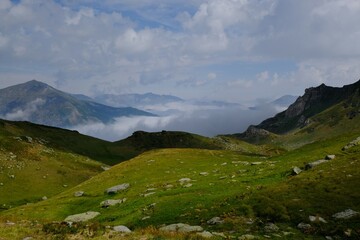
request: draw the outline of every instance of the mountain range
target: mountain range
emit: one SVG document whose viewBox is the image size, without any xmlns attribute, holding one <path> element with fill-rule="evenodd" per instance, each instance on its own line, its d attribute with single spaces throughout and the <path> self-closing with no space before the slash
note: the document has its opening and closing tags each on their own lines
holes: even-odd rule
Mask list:
<svg viewBox="0 0 360 240">
<path fill-rule="evenodd" d="M 97 122 L 108 123 L 114 120 L 114 118 L 126 116 L 155 116 L 154 114 L 130 107 L 115 108 L 94 102 L 79 99 L 70 94 L 58 90 L 44 83 L 34 80 L 21 84 L 13 86 L 0 90 L 0 116 L 6 119 L 13 120 L 25 120 L 41 124 L 60 127 L 68 127 L 88 123 L 95 123 Z"/>
<path fill-rule="evenodd" d="M 82 135 L 77 132 L 25 122 L 0 121 L 0 239 L 86 239 L 92 237 L 99 239 L 263 239 L 360 239 L 360 193 L 357 189 L 360 183 L 360 81 L 353 84 L 338 88 L 322 85 L 309 89 L 284 111 L 255 126 L 250 126 L 245 133 L 209 138 L 184 132 L 170 132 L 166 131 L 151 133 L 140 131 L 125 139 L 115 142 L 109 142 Z"/>
</svg>

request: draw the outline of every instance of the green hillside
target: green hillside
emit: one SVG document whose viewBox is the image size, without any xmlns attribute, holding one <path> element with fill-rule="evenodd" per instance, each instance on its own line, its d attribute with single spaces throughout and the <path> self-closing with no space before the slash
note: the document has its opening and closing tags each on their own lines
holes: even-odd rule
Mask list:
<svg viewBox="0 0 360 240">
<path fill-rule="evenodd" d="M 63 221 L 68 215 L 91 211 L 101 212 L 99 216 L 92 221 L 106 226 L 125 225 L 139 231 L 145 227 L 153 226 L 158 229 L 162 224 L 183 223 L 200 226 L 209 231 L 222 232 L 227 236 L 239 237 L 245 234 L 252 234 L 263 238 L 267 236 L 274 239 L 278 234 L 285 239 L 323 239 L 326 234 L 333 236 L 337 235 L 343 237 L 347 228 L 354 229 L 353 236 L 360 236 L 356 231 L 360 227 L 358 218 L 347 220 L 335 220 L 331 215 L 349 208 L 355 211 L 360 211 L 359 205 L 360 193 L 356 189 L 360 181 L 360 176 L 357 170 L 360 166 L 360 145 L 343 152 L 342 147 L 359 135 L 355 134 L 313 143 L 280 155 L 272 157 L 249 156 L 230 151 L 185 149 L 166 149 L 147 152 L 129 161 L 124 162 L 69 190 L 48 200 L 32 205 L 19 207 L 2 213 L 2 219 L 16 222 L 20 219 L 37 220 L 41 222 Z M 336 154 L 336 159 L 295 176 L 291 176 L 291 170 L 295 165 L 303 169 L 305 164 L 322 158 L 328 154 Z M 113 195 L 106 195 L 105 189 L 123 183 L 129 183 L 130 187 L 126 191 Z M 109 199 L 124 199 L 128 199 L 119 205 L 101 209 L 100 202 Z M 310 223 L 312 227 L 305 235 L 296 226 L 301 222 Z M 308 222 L 311 215 L 324 217 L 328 224 Z M 224 224 L 212 226 L 206 222 L 216 216 L 224 220 Z M 275 223 L 280 230 L 268 233 L 264 230 L 267 223 Z M 84 191 L 85 195 L 81 197 L 74 197 L 75 191 Z M 190 178 L 190 182 L 180 183 L 179 179 Z"/>
<path fill-rule="evenodd" d="M 165 232 L 159 229 L 170 224 L 184 223 L 206 231 L 201 233 L 216 239 L 360 239 L 360 193 L 358 189 L 360 184 L 360 95 L 358 90 L 344 99 L 307 118 L 304 125 L 298 126 L 285 134 L 275 134 L 255 128 L 248 132 L 249 137 L 258 141 L 259 146 L 246 143 L 231 136 L 208 138 L 188 133 L 163 131 L 158 133 L 136 132 L 127 139 L 112 143 L 84 136 L 74 132 L 24 123 L 2 122 L 1 148 L 3 160 L 2 176 L 8 181 L 0 186 L 8 200 L 18 195 L 17 203 L 35 202 L 8 209 L 0 212 L 0 239 L 22 239 L 29 236 L 38 239 L 110 239 L 204 239 L 199 233 Z M 58 175 L 54 190 L 48 199 L 40 200 L 41 194 L 36 195 L 36 188 L 42 189 L 39 180 L 49 179 Z M 70 215 L 92 212 L 99 215 L 82 223 L 69 224 L 63 221 Z M 118 225 L 125 225 L 135 232 L 128 234 L 114 232 L 112 228 Z M 32 158 L 27 171 L 17 171 L 24 167 L 16 159 L 23 160 Z M 101 164 L 89 158 L 113 165 L 109 170 L 99 173 Z M 20 183 L 24 183 L 24 189 L 38 186 L 24 198 Z M 112 186 L 120 186 L 126 189 L 110 194 Z M 45 173 L 36 174 L 44 168 L 52 171 L 42 179 Z M 13 161 L 14 175 L 5 166 Z M 13 186 L 8 182 L 24 179 Z M 256 139 L 258 132 L 263 136 Z M 59 170 L 66 167 L 65 173 Z M 27 202 L 27 198 L 36 200 Z M 84 174 L 79 177 L 75 174 Z"/>
</svg>

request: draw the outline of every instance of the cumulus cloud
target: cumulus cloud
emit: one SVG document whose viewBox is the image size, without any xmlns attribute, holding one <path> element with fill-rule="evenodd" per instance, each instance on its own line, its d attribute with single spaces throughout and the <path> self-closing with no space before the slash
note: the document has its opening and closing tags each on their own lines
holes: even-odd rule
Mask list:
<svg viewBox="0 0 360 240">
<path fill-rule="evenodd" d="M 63 90 L 91 94 L 147 91 L 148 87 L 158 92 L 179 94 L 183 97 L 205 97 L 213 94 L 216 88 L 216 98 L 231 98 L 239 101 L 259 95 L 275 95 L 291 93 L 299 94 L 309 83 L 328 82 L 336 84 L 349 83 L 356 80 L 360 74 L 359 56 L 360 52 L 360 31 L 358 23 L 360 20 L 358 0 L 321 0 L 317 1 L 307 0 L 205 0 L 173 1 L 159 0 L 153 1 L 135 0 L 118 1 L 108 0 L 104 1 L 84 0 L 15 1 L 3 0 L 0 4 L 0 88 L 9 85 L 6 76 L 11 75 L 24 76 L 23 82 L 32 79 L 35 75 L 43 77 L 39 80 L 54 83 Z"/>
</svg>

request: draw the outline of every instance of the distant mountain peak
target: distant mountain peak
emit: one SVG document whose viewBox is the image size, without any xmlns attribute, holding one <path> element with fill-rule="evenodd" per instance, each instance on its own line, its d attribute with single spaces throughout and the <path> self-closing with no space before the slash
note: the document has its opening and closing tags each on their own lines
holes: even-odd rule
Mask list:
<svg viewBox="0 0 360 240">
<path fill-rule="evenodd" d="M 68 127 L 83 124 L 100 122 L 105 123 L 114 121 L 116 117 L 129 116 L 154 116 L 153 114 L 133 108 L 124 107 L 120 108 L 112 107 L 97 103 L 79 99 L 72 95 L 54 88 L 45 83 L 36 80 L 32 80 L 27 82 L 9 87 L 4 89 L 0 89 L 0 117 L 9 120 L 24 120 L 36 123 L 59 127 Z"/>
</svg>

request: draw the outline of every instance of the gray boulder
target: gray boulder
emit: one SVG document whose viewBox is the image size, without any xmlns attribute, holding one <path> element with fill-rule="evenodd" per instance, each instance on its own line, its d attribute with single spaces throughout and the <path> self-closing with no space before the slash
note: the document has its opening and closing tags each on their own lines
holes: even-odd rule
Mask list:
<svg viewBox="0 0 360 240">
<path fill-rule="evenodd" d="M 328 162 L 328 160 L 322 159 L 320 160 L 319 160 L 306 164 L 305 168 L 306 170 L 314 168 L 314 167 L 324 163 Z"/>
<path fill-rule="evenodd" d="M 309 220 L 312 222 L 318 222 L 327 223 L 327 222 L 324 218 L 317 216 L 309 216 Z"/>
<path fill-rule="evenodd" d="M 126 200 L 126 198 L 122 199 L 109 199 L 101 202 L 100 205 L 103 208 L 107 208 L 111 206 L 114 206 L 118 204 L 124 203 Z"/>
<path fill-rule="evenodd" d="M 96 217 L 101 214 L 98 212 L 88 211 L 88 212 L 72 215 L 66 217 L 64 221 L 67 222 L 84 222 L 92 219 Z"/>
<path fill-rule="evenodd" d="M 84 192 L 82 191 L 78 191 L 74 193 L 75 198 L 76 197 L 80 197 L 84 195 Z"/>
<path fill-rule="evenodd" d="M 106 192 L 108 194 L 115 194 L 121 191 L 125 190 L 130 187 L 130 184 L 128 183 L 122 183 L 124 184 L 117 185 L 107 189 Z"/>
<path fill-rule="evenodd" d="M 267 223 L 264 228 L 265 231 L 269 233 L 271 232 L 275 232 L 279 231 L 279 227 L 278 227 L 273 223 Z"/>
<path fill-rule="evenodd" d="M 197 235 L 201 236 L 203 238 L 212 238 L 213 236 L 213 234 L 207 231 L 202 231 L 204 232 L 198 232 Z"/>
<path fill-rule="evenodd" d="M 301 173 L 303 171 L 298 167 L 294 167 L 292 170 L 292 175 L 297 175 Z"/>
<path fill-rule="evenodd" d="M 237 239 L 242 240 L 249 240 L 256 239 L 256 236 L 250 234 L 246 234 L 241 236 Z"/>
<path fill-rule="evenodd" d="M 114 231 L 124 233 L 130 233 L 132 232 L 128 227 L 121 225 L 117 226 L 114 226 L 113 229 Z"/>
<path fill-rule="evenodd" d="M 180 232 L 184 233 L 197 232 L 202 232 L 203 230 L 203 228 L 199 226 L 191 226 L 187 224 L 179 223 L 175 224 L 173 224 L 162 227 L 159 229 L 160 231 L 169 232 Z"/>
<path fill-rule="evenodd" d="M 358 215 L 360 213 L 358 212 L 357 212 L 351 209 L 347 209 L 347 210 L 340 212 L 337 213 L 332 216 L 333 217 L 337 219 L 349 219 L 353 217 Z"/>
<path fill-rule="evenodd" d="M 312 229 L 312 226 L 309 224 L 307 224 L 302 222 L 298 224 L 297 227 L 299 229 L 302 231 L 308 231 Z"/>
<path fill-rule="evenodd" d="M 325 160 L 332 160 L 336 158 L 336 155 L 326 155 Z"/>
</svg>

